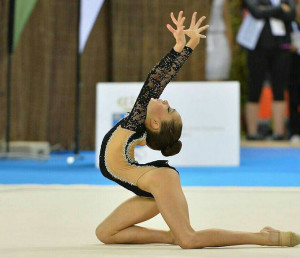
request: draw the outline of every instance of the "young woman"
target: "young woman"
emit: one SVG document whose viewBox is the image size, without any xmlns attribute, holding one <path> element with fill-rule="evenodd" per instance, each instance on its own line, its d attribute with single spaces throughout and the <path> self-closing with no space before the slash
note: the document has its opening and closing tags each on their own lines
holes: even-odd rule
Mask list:
<svg viewBox="0 0 300 258">
<path fill-rule="evenodd" d="M 192 52 L 199 43 L 200 39 L 206 37 L 200 33 L 209 27 L 207 26 L 199 27 L 205 18 L 203 17 L 196 21 L 196 12 L 192 17 L 189 30 L 184 30 L 183 24 L 185 19 L 181 10 L 176 21 L 172 12 L 171 17 L 177 28 L 175 29 L 168 23 L 167 28 L 171 31 L 176 40 L 176 44 L 171 50 L 150 72 L 145 82 L 130 114 L 115 125 L 104 137 L 100 153 L 100 168 L 103 175 L 109 179 L 114 181 L 138 195 L 126 201 L 113 211 L 96 229 L 96 234 L 99 240 L 106 244 L 131 244 L 158 243 L 174 244 L 184 248 L 200 248 L 212 246 L 220 246 L 246 244 L 293 246 L 300 243 L 300 237 L 291 232 L 283 232 L 267 227 L 256 233 L 240 232 L 216 229 L 211 229 L 196 231 L 191 227 L 190 223 L 187 203 L 180 184 L 179 172 L 165 161 L 156 161 L 146 164 L 139 164 L 134 157 L 134 148 L 138 145 L 146 145 L 155 150 L 160 150 L 164 156 L 176 155 L 181 150 L 181 143 L 179 139 L 181 135 L 182 121 L 178 112 L 169 105 L 167 101 L 158 99 L 166 86 L 174 77 Z M 147 220 L 161 213 L 171 231 L 155 230 L 134 225 Z M 190 40 L 186 45 L 185 34 L 189 36 Z"/>
</svg>

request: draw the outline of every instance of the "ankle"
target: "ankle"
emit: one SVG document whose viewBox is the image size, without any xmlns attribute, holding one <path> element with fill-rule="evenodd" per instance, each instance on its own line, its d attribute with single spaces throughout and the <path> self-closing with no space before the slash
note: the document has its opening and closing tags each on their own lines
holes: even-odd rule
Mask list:
<svg viewBox="0 0 300 258">
<path fill-rule="evenodd" d="M 260 241 L 259 245 L 263 245 L 270 246 L 272 242 L 270 238 L 270 233 L 265 231 L 263 232 L 259 232 L 254 234 L 257 235 L 260 240 Z"/>
<path fill-rule="evenodd" d="M 259 233 L 261 233 L 263 238 L 265 242 L 265 244 L 263 245 L 272 246 L 279 246 L 279 242 L 280 232 L 272 231 L 266 231 L 262 232 Z"/>
<path fill-rule="evenodd" d="M 168 232 L 167 230 L 168 242 L 169 244 L 176 245 L 175 237 L 171 230 L 169 230 Z"/>
</svg>

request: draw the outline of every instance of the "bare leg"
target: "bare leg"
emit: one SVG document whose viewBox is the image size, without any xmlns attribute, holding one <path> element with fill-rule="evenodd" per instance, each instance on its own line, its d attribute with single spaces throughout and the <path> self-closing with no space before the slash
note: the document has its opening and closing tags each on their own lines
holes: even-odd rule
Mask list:
<svg viewBox="0 0 300 258">
<path fill-rule="evenodd" d="M 170 231 L 158 230 L 150 229 L 133 225 L 147 220 L 148 220 L 155 216 L 159 213 L 155 201 L 152 199 L 144 198 L 136 196 L 128 200 L 123 203 L 118 207 L 97 227 L 96 231 L 96 235 L 99 240 L 104 243 L 109 244 L 115 244 L 130 243 L 134 244 L 157 243 L 163 243 L 170 244 L 174 243 L 173 236 Z"/>
<path fill-rule="evenodd" d="M 274 101 L 273 104 L 273 112 L 274 130 L 274 134 L 283 135 L 284 133 L 284 121 L 285 115 L 284 117 L 285 107 L 285 102 L 283 101 Z"/>
<path fill-rule="evenodd" d="M 200 248 L 214 246 L 243 245 L 242 244 L 272 245 L 269 240 L 269 232 L 259 232 L 255 233 L 234 231 L 215 229 L 210 229 L 198 231 L 196 232 L 191 226 L 188 219 L 188 213 L 185 196 L 184 195 L 180 183 L 179 175 L 173 169 L 160 168 L 151 171 L 142 176 L 139 181 L 139 187 L 144 190 L 151 192 L 154 196 L 158 209 L 173 233 L 176 241 L 183 248 Z"/>
<path fill-rule="evenodd" d="M 245 108 L 246 113 L 247 129 L 249 135 L 255 135 L 257 132 L 258 114 L 258 103 L 250 102 L 249 101 L 246 105 L 246 110 Z"/>
</svg>

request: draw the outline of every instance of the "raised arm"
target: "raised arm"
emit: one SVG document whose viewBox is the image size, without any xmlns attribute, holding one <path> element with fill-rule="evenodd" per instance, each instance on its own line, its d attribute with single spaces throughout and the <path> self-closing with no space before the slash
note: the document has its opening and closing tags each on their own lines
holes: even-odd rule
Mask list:
<svg viewBox="0 0 300 258">
<path fill-rule="evenodd" d="M 139 131 L 144 129 L 144 123 L 146 118 L 147 108 L 151 98 L 159 98 L 166 86 L 176 75 L 185 62 L 188 58 L 192 51 L 192 49 L 188 47 L 184 47 L 180 53 L 176 52 L 173 47 L 170 52 L 156 64 L 148 75 L 144 84 L 130 113 L 124 120 L 122 127 L 134 131 Z"/>
<path fill-rule="evenodd" d="M 191 39 L 186 46 L 186 42 L 183 23 L 186 17 L 182 17 L 183 12 L 181 11 L 178 16 L 178 19 L 176 20 L 172 12 L 170 17 L 176 26 L 176 30 L 170 25 L 168 23 L 167 27 L 172 33 L 176 41 L 175 45 L 167 55 L 160 60 L 160 62 L 155 65 L 148 75 L 130 114 L 125 118 L 122 127 L 133 131 L 142 131 L 144 128 L 144 123 L 146 118 L 147 108 L 151 98 L 159 98 L 166 86 L 176 75 L 187 59 L 199 42 L 199 38 L 191 43 Z"/>
</svg>

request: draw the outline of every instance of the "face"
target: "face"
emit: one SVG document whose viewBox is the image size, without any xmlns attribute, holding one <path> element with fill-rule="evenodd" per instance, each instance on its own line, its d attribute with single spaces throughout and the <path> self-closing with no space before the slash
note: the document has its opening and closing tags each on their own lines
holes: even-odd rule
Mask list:
<svg viewBox="0 0 300 258">
<path fill-rule="evenodd" d="M 181 117 L 179 113 L 173 108 L 169 105 L 168 101 L 164 100 L 156 99 L 152 98 L 149 103 L 148 105 L 147 112 L 147 120 L 148 124 L 150 124 L 153 129 L 160 129 L 160 125 L 162 121 L 169 121 L 174 120 L 176 124 L 177 123 L 182 123 Z"/>
</svg>

